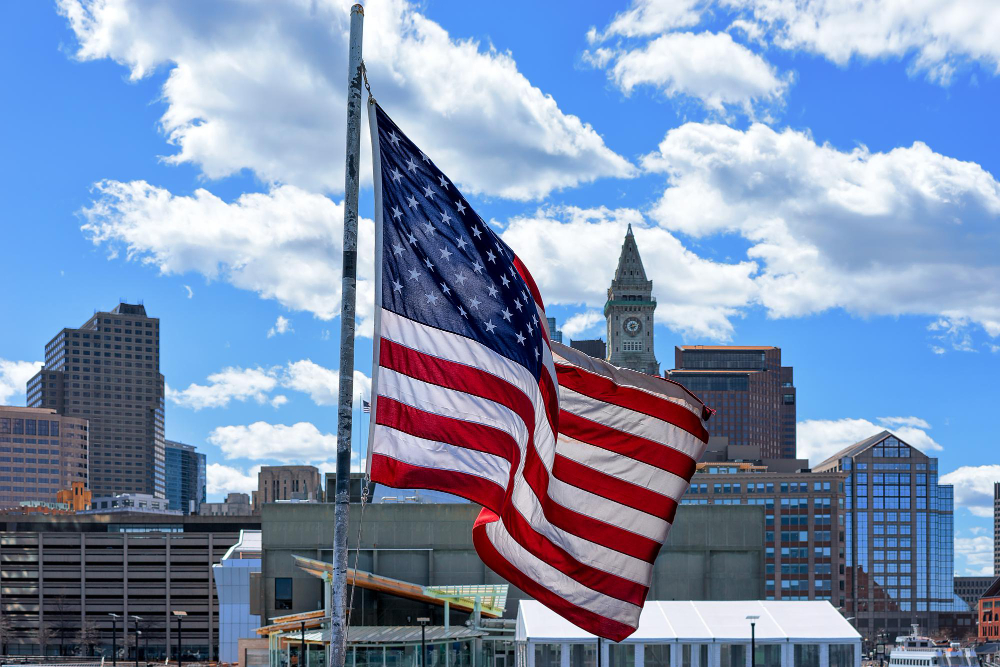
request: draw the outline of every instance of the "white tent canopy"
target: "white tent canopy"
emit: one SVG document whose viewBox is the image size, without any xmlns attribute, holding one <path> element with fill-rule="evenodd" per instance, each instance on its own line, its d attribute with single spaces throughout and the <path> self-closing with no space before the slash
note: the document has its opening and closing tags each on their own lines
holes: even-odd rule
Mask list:
<svg viewBox="0 0 1000 667">
<path fill-rule="evenodd" d="M 624 642 L 691 643 L 750 642 L 751 628 L 746 616 L 757 615 L 755 633 L 757 642 L 836 643 L 860 642 L 861 636 L 841 614 L 827 601 L 647 601 L 641 613 L 639 629 Z M 557 642 L 595 642 L 595 636 L 581 629 L 534 600 L 521 601 L 518 614 L 516 639 L 520 641 Z"/>
</svg>

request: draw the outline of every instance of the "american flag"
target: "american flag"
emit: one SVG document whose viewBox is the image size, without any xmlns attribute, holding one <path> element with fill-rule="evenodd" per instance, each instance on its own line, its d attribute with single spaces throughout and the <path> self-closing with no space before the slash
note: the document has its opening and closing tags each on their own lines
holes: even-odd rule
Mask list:
<svg viewBox="0 0 1000 667">
<path fill-rule="evenodd" d="M 371 410 L 371 406 L 369 401 L 364 399 L 362 399 L 362 410 L 364 414 L 370 414 Z"/>
<path fill-rule="evenodd" d="M 526 268 L 448 179 L 375 103 L 373 113 L 377 126 L 376 179 L 381 173 L 381 231 L 381 291 L 377 298 L 372 425 L 369 444 L 371 479 L 391 487 L 435 489 L 462 496 L 484 507 L 472 530 L 479 557 L 497 573 L 582 628 L 617 642 L 634 632 L 651 579 L 654 562 L 708 436 L 703 423 L 710 411 L 677 383 L 614 367 L 548 340 L 542 301 Z"/>
</svg>

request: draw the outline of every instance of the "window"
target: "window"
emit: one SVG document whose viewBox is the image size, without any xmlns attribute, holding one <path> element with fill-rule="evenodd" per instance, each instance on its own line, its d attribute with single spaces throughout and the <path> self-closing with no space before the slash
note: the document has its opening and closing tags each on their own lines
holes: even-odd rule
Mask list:
<svg viewBox="0 0 1000 667">
<path fill-rule="evenodd" d="M 561 644 L 543 644 L 541 643 L 534 646 L 535 667 L 560 667 L 561 663 Z"/>
<path fill-rule="evenodd" d="M 635 663 L 635 644 L 619 644 L 609 643 L 609 659 L 610 667 L 633 667 Z M 663 667 L 669 667 L 668 664 Z"/>
<path fill-rule="evenodd" d="M 745 667 L 746 661 L 747 646 L 743 644 L 722 644 L 720 647 L 720 667 Z"/>
<path fill-rule="evenodd" d="M 644 667 L 670 667 L 670 652 L 671 646 L 668 644 L 644 644 Z"/>
<path fill-rule="evenodd" d="M 855 650 L 853 645 L 849 644 L 831 644 L 829 647 L 829 667 L 853 667 Z"/>
<path fill-rule="evenodd" d="M 597 645 L 596 644 L 572 644 L 570 647 L 570 667 L 596 667 L 597 661 Z"/>
<path fill-rule="evenodd" d="M 819 667 L 820 661 L 818 644 L 794 644 L 794 667 Z"/>
<path fill-rule="evenodd" d="M 275 578 L 274 590 L 275 598 L 275 610 L 291 610 L 293 597 L 292 592 L 292 578 Z"/>
<path fill-rule="evenodd" d="M 781 667 L 781 645 L 777 644 L 765 644 L 757 643 L 753 664 L 757 667 Z"/>
</svg>

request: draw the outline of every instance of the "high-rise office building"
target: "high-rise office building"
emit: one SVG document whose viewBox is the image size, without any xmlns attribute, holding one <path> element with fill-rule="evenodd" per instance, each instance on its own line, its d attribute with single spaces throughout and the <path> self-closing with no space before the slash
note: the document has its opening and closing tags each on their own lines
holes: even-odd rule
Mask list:
<svg viewBox="0 0 1000 667">
<path fill-rule="evenodd" d="M 546 319 L 549 331 L 550 340 L 561 343 L 563 342 L 563 333 L 557 326 L 557 322 L 555 317 L 547 317 Z"/>
<path fill-rule="evenodd" d="M 710 407 L 717 411 L 709 421 L 707 428 L 712 436 L 727 437 L 733 446 L 758 446 L 764 458 L 796 458 L 796 390 L 794 386 L 792 366 L 781 366 L 781 348 L 768 346 L 711 346 L 695 345 L 675 347 L 675 369 L 666 372 L 667 377 L 680 383 L 695 393 Z"/>
<path fill-rule="evenodd" d="M 884 431 L 839 452 L 813 468 L 814 473 L 835 471 L 846 473 L 845 484 L 845 615 L 855 617 L 855 624 L 861 634 L 871 638 L 884 631 L 895 633 L 907 631 L 911 623 L 917 623 L 931 632 L 951 624 L 955 614 L 969 614 L 967 606 L 954 592 L 953 486 L 938 484 L 938 461 L 906 443 L 888 431 Z"/>
<path fill-rule="evenodd" d="M 61 490 L 70 488 L 75 482 L 86 486 L 88 473 L 88 425 L 86 419 L 59 415 L 53 409 L 0 406 L 0 506 L 11 506 L 23 501 L 60 502 L 57 496 Z"/>
<path fill-rule="evenodd" d="M 121 303 L 109 312 L 97 312 L 80 327 L 63 329 L 45 347 L 45 365 L 27 384 L 28 406 L 54 409 L 58 414 L 89 420 L 89 486 L 97 496 L 128 492 L 165 497 L 164 378 L 159 372 L 159 319 L 148 317 L 143 305 Z"/>
<path fill-rule="evenodd" d="M 605 340 L 599 339 L 586 339 L 584 340 L 573 340 L 569 343 L 572 348 L 580 351 L 589 356 L 599 359 L 605 359 L 607 352 Z"/>
<path fill-rule="evenodd" d="M 316 467 L 307 465 L 286 465 L 284 466 L 263 466 L 258 473 L 258 489 L 254 494 L 253 502 L 255 510 L 259 512 L 262 504 L 286 500 L 321 501 L 323 496 L 321 475 Z"/>
<path fill-rule="evenodd" d="M 759 505 L 765 509 L 765 597 L 769 600 L 830 600 L 834 606 L 844 606 L 844 549 L 843 534 L 845 474 L 835 471 L 818 473 L 771 470 L 766 464 L 728 461 L 698 464 L 690 486 L 680 504 Z"/>
<path fill-rule="evenodd" d="M 184 514 L 198 514 L 200 505 L 207 502 L 207 475 L 206 454 L 198 453 L 193 445 L 167 440 L 165 444 L 166 494 L 170 509 L 180 511 Z"/>
<path fill-rule="evenodd" d="M 654 327 L 653 314 L 656 307 L 656 300 L 652 295 L 652 281 L 647 279 L 632 230 L 629 224 L 622 248 L 617 269 L 608 291 L 604 312 L 607 323 L 607 360 L 614 365 L 653 375 L 659 375 L 659 365 L 654 354 Z"/>
</svg>

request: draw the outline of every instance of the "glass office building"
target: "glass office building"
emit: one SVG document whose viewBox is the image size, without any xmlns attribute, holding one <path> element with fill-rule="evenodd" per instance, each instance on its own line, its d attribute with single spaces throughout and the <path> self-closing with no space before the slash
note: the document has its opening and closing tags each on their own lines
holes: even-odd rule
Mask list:
<svg viewBox="0 0 1000 667">
<path fill-rule="evenodd" d="M 917 623 L 931 632 L 952 624 L 955 614 L 968 614 L 968 606 L 954 593 L 953 486 L 938 484 L 938 462 L 886 430 L 843 450 L 813 468 L 814 472 L 836 471 L 845 473 L 845 614 L 856 618 L 855 622 L 862 635 L 871 640 L 882 632 L 905 633 L 911 623 Z"/>
<path fill-rule="evenodd" d="M 167 440 L 165 444 L 166 494 L 170 509 L 180 511 L 184 514 L 198 514 L 200 505 L 206 502 L 207 470 L 205 454 L 198 453 L 193 445 Z"/>
</svg>

